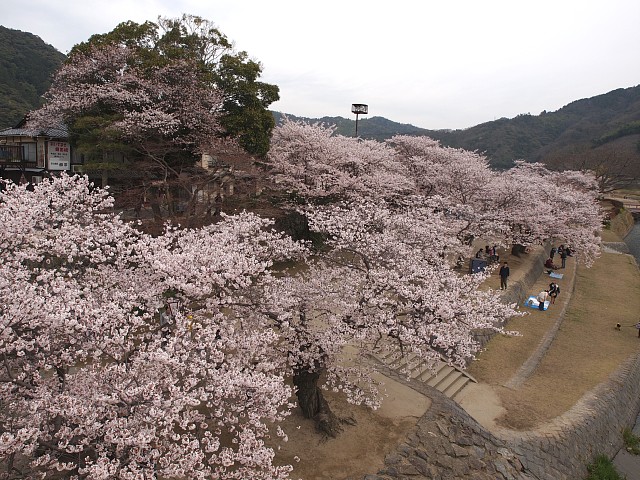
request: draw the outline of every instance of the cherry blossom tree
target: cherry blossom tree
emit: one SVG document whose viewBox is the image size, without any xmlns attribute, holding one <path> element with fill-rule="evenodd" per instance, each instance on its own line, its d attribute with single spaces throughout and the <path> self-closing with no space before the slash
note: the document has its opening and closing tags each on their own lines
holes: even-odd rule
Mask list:
<svg viewBox="0 0 640 480">
<path fill-rule="evenodd" d="M 146 22 L 141 25 L 126 21 L 107 34 L 92 36 L 90 40 L 73 48 L 65 65 L 56 73 L 52 86 L 45 96 L 45 106 L 30 115 L 31 123 L 48 126 L 64 122 L 69 128 L 71 142 L 76 152 L 85 155 L 85 169 L 92 174 L 101 174 L 103 187 L 110 181 L 118 184 L 118 201 L 120 205 L 129 200 L 136 212 L 148 203 L 158 226 L 162 223 L 162 206 L 166 205 L 170 217 L 182 216 L 181 223 L 196 224 L 199 207 L 206 211 L 210 206 L 205 199 L 214 198 L 223 177 L 229 173 L 229 157 L 237 157 L 236 152 L 248 147 L 253 153 L 267 149 L 273 119 L 266 107 L 278 97 L 277 86 L 257 82 L 262 67 L 243 52 L 235 54 L 232 43 L 208 21 L 195 16 L 185 15 L 179 19 L 160 18 L 157 23 Z M 217 159 L 207 170 L 199 167 L 203 152 Z M 245 160 L 244 166 L 249 166 L 252 160 Z"/>
<path fill-rule="evenodd" d="M 599 232 L 602 225 L 602 214 L 597 201 L 598 194 L 595 176 L 588 172 L 566 171 L 561 172 L 549 171 L 543 164 L 518 161 L 515 167 L 498 175 L 492 183 L 494 210 L 510 228 L 504 233 L 511 243 L 523 245 L 540 244 L 547 240 L 558 241 L 570 245 L 579 259 L 589 266 L 599 254 L 600 246 Z"/>
<path fill-rule="evenodd" d="M 412 359 L 407 367 L 423 364 L 433 366 L 441 359 L 460 366 L 466 365 L 478 347 L 474 339 L 474 332 L 484 329 L 499 331 L 507 319 L 516 313 L 512 306 L 502 305 L 495 295 L 477 290 L 485 276 L 458 275 L 452 269 L 448 258 L 468 253 L 467 237 L 498 228 L 493 220 L 479 221 L 480 216 L 491 177 L 485 160 L 480 156 L 453 149 L 444 149 L 432 140 L 397 137 L 388 144 L 334 136 L 333 128 L 286 121 L 281 127 L 276 128 L 269 157 L 275 182 L 312 204 L 302 209 L 312 228 L 326 236 L 325 249 L 302 273 L 282 280 L 283 285 L 271 297 L 279 300 L 287 290 L 290 304 L 274 302 L 272 309 L 277 314 L 279 330 L 287 348 L 299 402 L 305 415 L 317 419 L 321 430 L 332 436 L 341 428 L 322 395 L 321 387 L 343 391 L 351 402 L 377 406 L 379 392 L 371 376 L 376 367 L 366 356 L 374 349 L 398 349 Z"/>
<path fill-rule="evenodd" d="M 449 217 L 457 219 L 459 227 L 456 237 L 458 242 L 470 246 L 475 238 L 493 238 L 500 242 L 501 234 L 507 227 L 499 216 L 495 216 L 493 182 L 497 174 L 490 169 L 487 159 L 478 153 L 441 146 L 439 142 L 427 137 L 403 136 L 394 136 L 388 143 L 394 147 L 397 157 L 406 167 L 409 172 L 417 193 L 428 198 L 441 209 L 449 212 Z"/>
<path fill-rule="evenodd" d="M 394 158 L 393 150 L 381 143 L 374 141 L 356 141 L 351 138 L 335 135 L 335 127 L 291 121 L 285 118 L 285 122 L 274 130 L 268 157 L 274 180 L 280 188 L 291 191 L 304 198 L 325 198 L 329 199 L 352 198 L 386 198 L 410 192 L 413 187 L 412 182 L 408 180 L 409 173 L 401 163 Z"/>
<path fill-rule="evenodd" d="M 424 203 L 439 211 L 444 211 L 458 229 L 449 244 L 467 245 L 467 255 L 474 239 L 485 238 L 504 246 L 516 245 L 522 248 L 550 240 L 570 244 L 579 254 L 579 258 L 589 265 L 599 253 L 599 232 L 602 216 L 597 203 L 597 184 L 592 173 L 575 171 L 553 172 L 541 165 L 519 161 L 514 168 L 502 172 L 490 170 L 487 159 L 483 155 L 458 149 L 442 147 L 438 142 L 427 137 L 395 136 L 386 145 L 371 141 L 365 142 L 335 135 L 331 127 L 285 121 L 274 133 L 273 147 L 269 157 L 274 180 L 281 186 L 294 192 L 306 201 L 369 198 L 385 199 L 401 204 L 399 200 L 409 195 L 421 196 Z"/>
<path fill-rule="evenodd" d="M 459 149 L 445 148 L 427 137 L 396 136 L 389 141 L 395 148 L 399 156 L 415 178 L 418 191 L 434 199 L 439 199 L 442 208 L 449 210 L 463 225 L 456 238 L 463 242 L 476 238 L 490 238 L 505 245 L 514 244 L 522 246 L 541 244 L 550 239 L 555 239 L 570 244 L 580 253 L 578 258 L 590 264 L 599 253 L 599 232 L 602 217 L 597 202 L 598 187 L 593 173 L 576 171 L 550 171 L 541 164 L 516 161 L 514 168 L 501 172 L 491 170 L 485 156 Z"/>
<path fill-rule="evenodd" d="M 156 22 L 147 21 L 141 24 L 131 21 L 121 23 L 109 33 L 92 35 L 88 41 L 76 45 L 70 52 L 71 56 L 108 45 L 126 46 L 135 51 L 136 64 L 153 68 L 177 60 L 188 60 L 197 64 L 206 85 L 222 93 L 223 97 L 219 119 L 224 128 L 222 135 L 235 138 L 242 147 L 252 155 L 263 156 L 269 148 L 269 138 L 275 122 L 268 106 L 279 99 L 279 87 L 260 81 L 263 67 L 260 63 L 249 56 L 247 52 L 235 50 L 233 42 L 226 37 L 213 22 L 195 15 L 184 14 L 178 18 L 158 17 Z"/>
<path fill-rule="evenodd" d="M 31 121 L 45 125 L 64 123 L 70 125 L 73 142 L 81 141 L 85 133 L 74 128 L 79 120 L 78 127 L 102 131 L 97 139 L 93 135 L 87 139 L 93 145 L 97 143 L 104 151 L 95 153 L 100 155 L 115 151 L 121 151 L 139 160 L 150 161 L 157 171 L 156 177 L 163 178 L 178 176 L 183 167 L 192 165 L 198 155 L 221 130 L 219 122 L 219 111 L 222 101 L 222 93 L 204 84 L 202 73 L 194 61 L 179 59 L 151 68 L 140 64 L 135 50 L 119 44 L 109 44 L 76 54 L 55 74 L 52 86 L 45 95 L 46 102 L 44 106 L 30 115 Z M 88 148 L 81 143 L 80 148 Z"/>
<path fill-rule="evenodd" d="M 197 169 L 196 161 L 200 159 L 202 153 L 222 150 L 219 144 L 227 142 L 218 138 L 222 130 L 219 120 L 223 94 L 205 82 L 205 75 L 194 60 L 177 59 L 152 66 L 142 63 L 137 50 L 121 44 L 111 43 L 76 52 L 55 75 L 52 86 L 45 95 L 46 102 L 44 106 L 30 115 L 30 122 L 42 125 L 65 123 L 69 126 L 71 141 L 76 149 L 86 156 L 85 169 L 94 172 L 101 172 L 104 187 L 110 176 L 118 180 L 126 190 L 143 188 L 146 194 L 141 196 L 149 201 L 156 219 L 161 222 L 159 199 L 166 198 L 170 207 L 175 196 L 185 197 L 191 202 L 194 198 L 193 179 L 207 178 L 207 173 Z M 112 160 L 114 153 L 123 155 L 125 162 Z M 218 172 L 211 172 L 210 178 Z M 142 205 L 142 197 L 137 203 Z"/>
<path fill-rule="evenodd" d="M 156 239 L 141 233 L 109 211 L 114 201 L 103 190 L 92 188 L 86 178 L 63 176 L 34 186 L 33 190 L 7 183 L 0 195 L 0 257 L 0 353 L 3 365 L 0 381 L 0 456 L 7 468 L 6 478 L 57 478 L 61 473 L 72 478 L 171 478 L 286 479 L 291 466 L 274 466 L 273 439 L 268 446 L 265 438 L 285 435 L 277 425 L 290 409 L 291 390 L 282 377 L 283 362 L 272 354 L 279 340 L 272 329 L 249 328 L 229 310 L 244 289 L 269 278 L 273 262 L 301 254 L 304 248 L 269 230 L 269 222 L 248 214 L 225 218 L 219 223 L 200 230 L 169 229 Z"/>
<path fill-rule="evenodd" d="M 118 202 L 140 212 L 145 205 L 151 206 L 157 229 L 163 220 L 162 206 L 166 205 L 170 219 L 181 215 L 183 224 L 197 224 L 198 210 L 210 211 L 209 198 L 214 198 L 230 169 L 230 157 L 236 157 L 235 151 L 263 156 L 269 148 L 269 137 L 275 122 L 267 107 L 278 98 L 278 87 L 261 81 L 262 66 L 245 52 L 236 52 L 233 44 L 212 22 L 197 16 L 184 14 L 177 19 L 158 17 L 157 23 L 123 22 L 110 32 L 94 35 L 87 41 L 74 46 L 62 68 L 55 74 L 51 88 L 45 95 L 45 105 L 29 116 L 34 127 L 66 124 L 74 151 L 84 156 L 83 169 L 91 175 L 100 175 L 103 188 L 110 182 L 118 185 Z M 198 164 L 204 153 L 217 158 L 204 169 Z M 243 167 L 251 167 L 254 159 L 246 158 Z"/>
<path fill-rule="evenodd" d="M 281 340 L 280 347 L 286 350 L 299 403 L 305 416 L 316 419 L 322 432 L 332 436 L 341 430 L 340 423 L 323 397 L 321 387 L 343 392 L 350 402 L 376 407 L 380 400 L 380 392 L 371 375 L 378 366 L 367 356 L 374 351 L 398 350 L 412 359 L 406 366 L 409 370 L 419 364 L 432 367 L 443 358 L 463 368 L 478 348 L 473 333 L 481 328 L 499 332 L 507 319 L 516 314 L 513 306 L 503 305 L 492 292 L 482 292 L 478 288 L 485 275 L 458 275 L 451 268 L 442 253 L 448 250 L 455 229 L 444 212 L 435 212 L 414 199 L 406 199 L 403 207 L 390 207 L 380 202 L 354 201 L 338 205 L 310 208 L 307 212 L 312 228 L 328 235 L 326 246 L 330 250 L 309 263 L 309 267 L 296 275 L 287 277 L 271 287 L 272 307 Z"/>
<path fill-rule="evenodd" d="M 341 428 L 320 392 L 322 387 L 343 391 L 350 401 L 376 406 L 378 392 L 370 374 L 376 367 L 362 357 L 374 348 L 397 349 L 408 357 L 407 368 L 418 363 L 433 364 L 441 358 L 462 368 L 477 349 L 473 334 L 482 329 L 500 330 L 508 318 L 516 314 L 512 306 L 502 305 L 496 295 L 479 290 L 484 275 L 462 275 L 451 268 L 452 259 L 469 255 L 473 239 L 488 238 L 504 245 L 541 243 L 550 238 L 560 238 L 582 252 L 581 258 L 588 264 L 597 254 L 599 218 L 593 179 L 587 174 L 576 172 L 551 173 L 540 165 L 519 163 L 509 172 L 492 172 L 484 155 L 441 146 L 437 141 L 424 137 L 396 136 L 385 144 L 337 136 L 332 127 L 285 121 L 274 133 L 269 159 L 275 183 L 293 193 L 312 228 L 324 235 L 326 240 L 322 253 L 300 274 L 285 278 L 271 297 L 281 299 L 287 291 L 289 303 L 273 301 L 273 310 L 288 353 L 298 399 L 306 416 L 318 419 L 321 429 L 330 435 Z"/>
</svg>

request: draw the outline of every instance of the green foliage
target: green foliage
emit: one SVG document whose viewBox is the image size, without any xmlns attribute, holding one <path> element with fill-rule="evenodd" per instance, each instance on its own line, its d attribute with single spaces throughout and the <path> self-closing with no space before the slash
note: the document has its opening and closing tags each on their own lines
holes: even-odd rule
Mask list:
<svg viewBox="0 0 640 480">
<path fill-rule="evenodd" d="M 625 136 L 631 135 L 640 134 L 640 121 L 636 121 L 634 122 L 628 123 L 610 132 L 608 132 L 597 139 L 593 141 L 594 146 L 599 146 Z"/>
<path fill-rule="evenodd" d="M 93 48 L 113 44 L 124 45 L 134 50 L 136 64 L 152 69 L 177 59 L 186 59 L 194 61 L 198 64 L 211 88 L 218 88 L 224 95 L 221 122 L 226 131 L 224 135 L 237 137 L 240 143 L 249 153 L 262 156 L 268 151 L 271 132 L 275 124 L 267 106 L 279 99 L 278 86 L 258 81 L 263 70 L 261 64 L 249 58 L 247 52 L 235 52 L 231 42 L 209 21 L 193 15 L 184 15 L 178 19 L 159 18 L 157 23 L 147 22 L 140 24 L 130 21 L 122 23 L 112 31 L 105 34 L 93 35 L 88 41 L 75 46 L 69 54 L 88 53 Z"/>
<path fill-rule="evenodd" d="M 625 480 L 616 470 L 611 460 L 606 455 L 598 455 L 592 464 L 587 467 L 589 474 L 585 480 Z"/>
<path fill-rule="evenodd" d="M 626 450 L 631 453 L 635 455 L 640 455 L 640 437 L 634 434 L 628 427 L 623 430 L 623 439 Z"/>
<path fill-rule="evenodd" d="M 267 108 L 272 103 L 279 100 L 279 90 L 277 86 L 258 81 L 262 68 L 260 64 L 248 58 L 246 51 L 235 55 L 223 55 L 215 72 L 215 81 L 224 94 L 223 111 L 225 112 L 220 121 L 229 135 L 238 137 L 241 144 L 249 153 L 260 156 L 265 156 L 269 148 L 271 132 L 275 125 L 273 117 Z"/>
<path fill-rule="evenodd" d="M 118 171 L 128 171 L 131 165 L 115 162 L 111 158 L 114 152 L 119 152 L 132 161 L 137 155 L 130 145 L 122 140 L 120 132 L 110 127 L 119 117 L 118 115 L 97 113 L 83 116 L 76 119 L 69 129 L 70 140 L 75 147 L 77 153 L 84 155 L 85 159 L 84 165 L 87 172 Z"/>
<path fill-rule="evenodd" d="M 45 44 L 40 38 L 30 33 L 10 29 L 0 26 L 0 129 L 14 126 L 30 111 L 37 108 L 41 105 L 41 95 L 49 88 L 52 73 L 63 63 L 65 56 L 50 45 Z"/>
<path fill-rule="evenodd" d="M 158 39 L 157 29 L 158 27 L 155 23 L 147 21 L 141 25 L 131 21 L 127 21 L 119 24 L 110 32 L 103 34 L 96 34 L 91 36 L 86 42 L 82 42 L 74 46 L 69 53 L 70 58 L 78 54 L 82 54 L 89 55 L 92 48 L 97 48 L 112 44 L 124 45 L 137 51 L 138 55 L 146 53 L 151 54 L 154 46 Z M 157 58 L 154 52 L 152 57 Z M 151 60 L 147 57 L 146 61 Z"/>
</svg>

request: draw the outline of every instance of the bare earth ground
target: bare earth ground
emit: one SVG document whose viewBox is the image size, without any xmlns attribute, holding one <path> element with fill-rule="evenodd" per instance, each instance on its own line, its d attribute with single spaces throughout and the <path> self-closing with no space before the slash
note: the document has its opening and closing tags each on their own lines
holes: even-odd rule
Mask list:
<svg viewBox="0 0 640 480">
<path fill-rule="evenodd" d="M 565 319 L 548 351 L 535 372 L 517 391 L 503 387 L 536 348 L 547 331 L 555 322 L 559 308 L 557 304 L 544 313 L 521 306 L 529 314 L 511 322 L 507 328 L 521 332 L 519 337 L 496 336 L 470 367 L 470 373 L 481 382 L 473 387 L 471 398 L 482 398 L 482 412 L 467 409 L 485 428 L 502 427 L 517 429 L 531 429 L 563 413 L 573 406 L 582 395 L 607 378 L 623 361 L 640 348 L 637 330 L 629 326 L 637 322 L 640 309 L 640 271 L 627 255 L 604 253 L 591 268 L 577 267 L 575 291 L 567 308 Z M 295 465 L 291 478 L 309 480 L 357 479 L 382 467 L 385 455 L 393 451 L 429 407 L 430 399 L 385 377 L 388 395 L 380 410 L 373 412 L 363 407 L 353 407 L 334 394 L 328 394 L 333 409 L 341 416 L 354 416 L 358 422 L 356 426 L 345 426 L 345 431 L 337 438 L 324 441 L 314 430 L 313 424 L 295 411 L 284 427 L 290 439 L 277 454 L 277 461 Z M 512 257 L 502 250 L 500 260 L 510 262 L 512 282 L 521 277 L 533 256 Z M 543 274 L 532 289 L 532 295 L 549 285 L 550 278 Z M 499 288 L 498 272 L 494 272 L 484 285 L 495 289 Z M 622 241 L 618 236 L 604 231 L 603 241 Z M 574 258 L 567 260 L 567 274 L 576 268 Z M 560 295 L 568 295 L 566 279 L 557 282 L 564 287 Z M 620 322 L 624 327 L 618 331 L 613 327 Z"/>
<path fill-rule="evenodd" d="M 355 407 L 346 403 L 341 396 L 328 392 L 324 392 L 332 408 L 339 417 L 354 417 L 358 423 L 354 426 L 345 425 L 345 430 L 337 438 L 324 439 L 314 431 L 313 421 L 303 418 L 298 409 L 287 419 L 283 427 L 289 437 L 277 454 L 278 463 L 295 465 L 291 475 L 291 479 L 318 480 L 335 480 L 349 478 L 357 479 L 382 468 L 385 455 L 394 450 L 407 434 L 413 430 L 418 419 L 427 411 L 431 404 L 430 399 L 391 379 L 380 376 L 385 385 L 386 396 L 381 407 L 376 412 L 364 407 Z M 298 463 L 294 457 L 300 458 Z"/>
</svg>

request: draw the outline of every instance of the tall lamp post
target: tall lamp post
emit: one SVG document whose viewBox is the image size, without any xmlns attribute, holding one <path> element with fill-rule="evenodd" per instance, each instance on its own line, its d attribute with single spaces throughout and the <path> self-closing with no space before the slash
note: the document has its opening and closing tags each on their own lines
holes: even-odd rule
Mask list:
<svg viewBox="0 0 640 480">
<path fill-rule="evenodd" d="M 356 139 L 358 136 L 358 115 L 361 114 L 368 114 L 368 105 L 364 104 L 352 104 L 352 106 L 351 111 L 356 115 L 355 134 Z"/>
</svg>

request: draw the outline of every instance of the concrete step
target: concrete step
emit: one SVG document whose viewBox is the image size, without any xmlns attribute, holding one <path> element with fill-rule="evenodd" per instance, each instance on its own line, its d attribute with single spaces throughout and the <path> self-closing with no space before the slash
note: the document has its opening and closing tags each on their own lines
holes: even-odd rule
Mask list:
<svg viewBox="0 0 640 480">
<path fill-rule="evenodd" d="M 428 367 L 424 366 L 419 366 L 413 370 L 410 376 L 411 379 L 419 379 L 422 375 L 427 374 L 431 375 L 431 371 Z"/>
<path fill-rule="evenodd" d="M 444 362 L 439 362 L 435 367 L 435 371 L 430 368 L 425 368 L 422 374 L 418 377 L 416 379 L 422 382 L 427 383 L 432 379 L 437 376 L 441 374 L 442 370 L 447 366 Z"/>
<path fill-rule="evenodd" d="M 426 381 L 427 385 L 437 388 L 438 384 L 445 380 L 449 374 L 455 370 L 454 368 L 448 365 L 444 364 L 443 368 L 440 368 L 436 375 L 432 376 L 432 378 Z"/>
<path fill-rule="evenodd" d="M 445 392 L 449 386 L 453 384 L 456 380 L 462 376 L 460 372 L 453 368 L 448 374 L 435 385 L 435 388 L 441 392 Z"/>
<path fill-rule="evenodd" d="M 435 367 L 435 371 L 422 362 L 414 353 L 409 353 L 404 355 L 398 350 L 389 349 L 385 350 L 380 349 L 371 353 L 372 356 L 391 369 L 408 378 L 415 381 L 419 381 L 435 388 L 452 399 L 460 393 L 469 382 L 478 382 L 465 372 L 442 361 L 438 362 Z"/>
<path fill-rule="evenodd" d="M 467 384 L 471 382 L 469 378 L 461 374 L 447 389 L 442 392 L 450 398 L 454 399 L 455 396 L 462 391 Z"/>
</svg>

